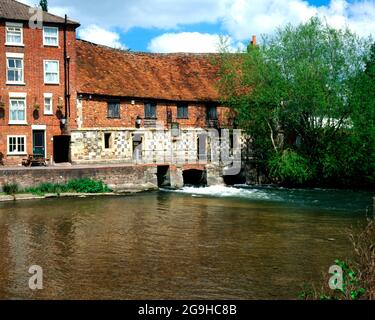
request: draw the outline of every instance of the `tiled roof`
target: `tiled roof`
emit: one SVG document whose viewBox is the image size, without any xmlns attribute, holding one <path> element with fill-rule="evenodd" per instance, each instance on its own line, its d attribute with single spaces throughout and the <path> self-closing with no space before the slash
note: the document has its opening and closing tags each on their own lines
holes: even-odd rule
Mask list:
<svg viewBox="0 0 375 320">
<path fill-rule="evenodd" d="M 0 19 L 3 20 L 29 21 L 32 15 L 28 12 L 31 7 L 17 1 L 13 0 L 0 0 Z M 49 23 L 64 24 L 65 19 L 43 11 L 43 22 Z M 79 24 L 77 21 L 68 20 L 68 24 L 78 26 Z"/>
<path fill-rule="evenodd" d="M 156 99 L 179 101 L 218 101 L 220 97 L 216 87 L 217 79 L 217 68 L 213 65 L 214 54 L 168 54 L 136 53 L 114 49 L 79 40 L 77 40 L 77 92 L 84 94 L 93 94 L 111 96 Z"/>
</svg>

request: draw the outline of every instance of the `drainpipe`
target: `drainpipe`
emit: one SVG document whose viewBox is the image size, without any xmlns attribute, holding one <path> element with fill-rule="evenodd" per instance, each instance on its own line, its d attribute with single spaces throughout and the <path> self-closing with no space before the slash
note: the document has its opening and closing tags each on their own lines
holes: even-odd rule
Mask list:
<svg viewBox="0 0 375 320">
<path fill-rule="evenodd" d="M 67 15 L 65 15 L 64 32 L 64 88 L 65 110 L 65 114 L 64 116 L 66 120 L 66 122 L 63 129 L 63 133 L 67 135 L 69 134 L 70 106 L 70 84 L 69 80 L 70 74 L 70 57 L 67 56 L 67 26 L 68 22 Z"/>
</svg>

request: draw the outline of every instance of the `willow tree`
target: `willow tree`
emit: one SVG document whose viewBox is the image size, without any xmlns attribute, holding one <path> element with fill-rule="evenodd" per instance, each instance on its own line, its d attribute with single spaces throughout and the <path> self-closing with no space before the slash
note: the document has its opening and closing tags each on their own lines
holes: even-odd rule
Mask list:
<svg viewBox="0 0 375 320">
<path fill-rule="evenodd" d="M 264 37 L 261 45 L 249 47 L 244 54 L 233 55 L 223 52 L 221 56 L 221 76 L 220 85 L 224 102 L 235 109 L 238 114 L 237 123 L 252 136 L 252 147 L 257 158 L 265 160 L 269 171 L 274 178 L 284 182 L 301 183 L 308 181 L 317 182 L 335 180 L 347 170 L 341 158 L 345 157 L 345 163 L 352 163 L 346 157 L 352 142 L 347 138 L 357 133 L 353 128 L 353 120 L 361 112 L 361 108 L 371 108 L 370 103 L 365 105 L 361 103 L 363 92 L 372 84 L 369 80 L 362 87 L 362 93 L 358 93 L 359 80 L 364 74 L 370 51 L 370 41 L 359 37 L 347 30 L 338 30 L 330 27 L 317 18 L 313 18 L 306 23 L 295 26 L 289 25 L 276 31 L 273 36 Z M 371 122 L 364 119 L 364 127 L 371 127 Z"/>
</svg>

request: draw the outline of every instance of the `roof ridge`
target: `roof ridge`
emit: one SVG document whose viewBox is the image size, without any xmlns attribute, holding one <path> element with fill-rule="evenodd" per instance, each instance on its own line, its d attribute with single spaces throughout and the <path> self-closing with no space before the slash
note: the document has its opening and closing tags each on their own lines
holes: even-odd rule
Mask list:
<svg viewBox="0 0 375 320">
<path fill-rule="evenodd" d="M 127 49 L 115 48 L 105 45 L 99 44 L 86 40 L 77 38 L 77 41 L 83 42 L 96 47 L 100 47 L 102 48 L 121 53 L 130 54 L 144 55 L 155 56 L 199 56 L 203 57 L 212 56 L 216 56 L 220 54 L 218 53 L 201 53 L 183 52 L 161 53 L 150 52 L 142 51 L 132 51 L 131 49 Z"/>
</svg>

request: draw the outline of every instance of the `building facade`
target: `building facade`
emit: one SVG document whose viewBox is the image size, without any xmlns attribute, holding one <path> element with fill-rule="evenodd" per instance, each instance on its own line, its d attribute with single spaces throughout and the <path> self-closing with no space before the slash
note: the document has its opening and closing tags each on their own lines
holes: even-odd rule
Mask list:
<svg viewBox="0 0 375 320">
<path fill-rule="evenodd" d="M 79 23 L 43 12 L 41 25 L 37 28 L 30 26 L 30 8 L 13 0 L 0 0 L 0 63 L 3 67 L 0 77 L 0 162 L 4 165 L 20 165 L 27 155 L 38 155 L 49 159 L 50 163 L 69 162 L 76 164 L 140 164 L 164 166 L 177 166 L 183 170 L 206 167 L 220 148 L 215 132 L 233 127 L 234 113 L 220 104 L 220 94 L 216 86 L 217 78 L 216 54 L 165 54 L 137 53 L 114 49 L 75 39 Z M 213 131 L 213 138 L 204 135 Z"/>
<path fill-rule="evenodd" d="M 77 129 L 72 131 L 71 157 L 74 164 L 104 163 L 184 164 L 189 165 L 205 162 L 204 155 L 200 154 L 199 147 L 206 142 L 208 161 L 213 145 L 207 138 L 205 142 L 200 141 L 202 134 L 208 130 L 227 128 L 232 126 L 234 116 L 231 110 L 220 105 L 220 98 L 216 86 L 217 70 L 212 60 L 216 55 L 200 54 L 159 54 L 126 52 L 78 40 L 77 45 L 77 125 Z"/>
<path fill-rule="evenodd" d="M 35 155 L 42 156 L 52 161 L 56 158 L 67 158 L 67 146 L 70 139 L 64 136 L 62 130 L 61 119 L 69 115 L 65 115 L 65 76 L 64 41 L 65 19 L 43 12 L 38 12 L 25 5 L 13 0 L 0 0 L 0 7 L 0 107 L 0 162 L 6 165 L 20 165 L 28 155 Z M 69 62 L 69 80 L 71 96 L 70 113 L 72 127 L 75 128 L 76 74 L 76 28 L 80 25 L 76 22 L 68 20 L 66 30 L 66 41 L 67 55 Z"/>
</svg>

